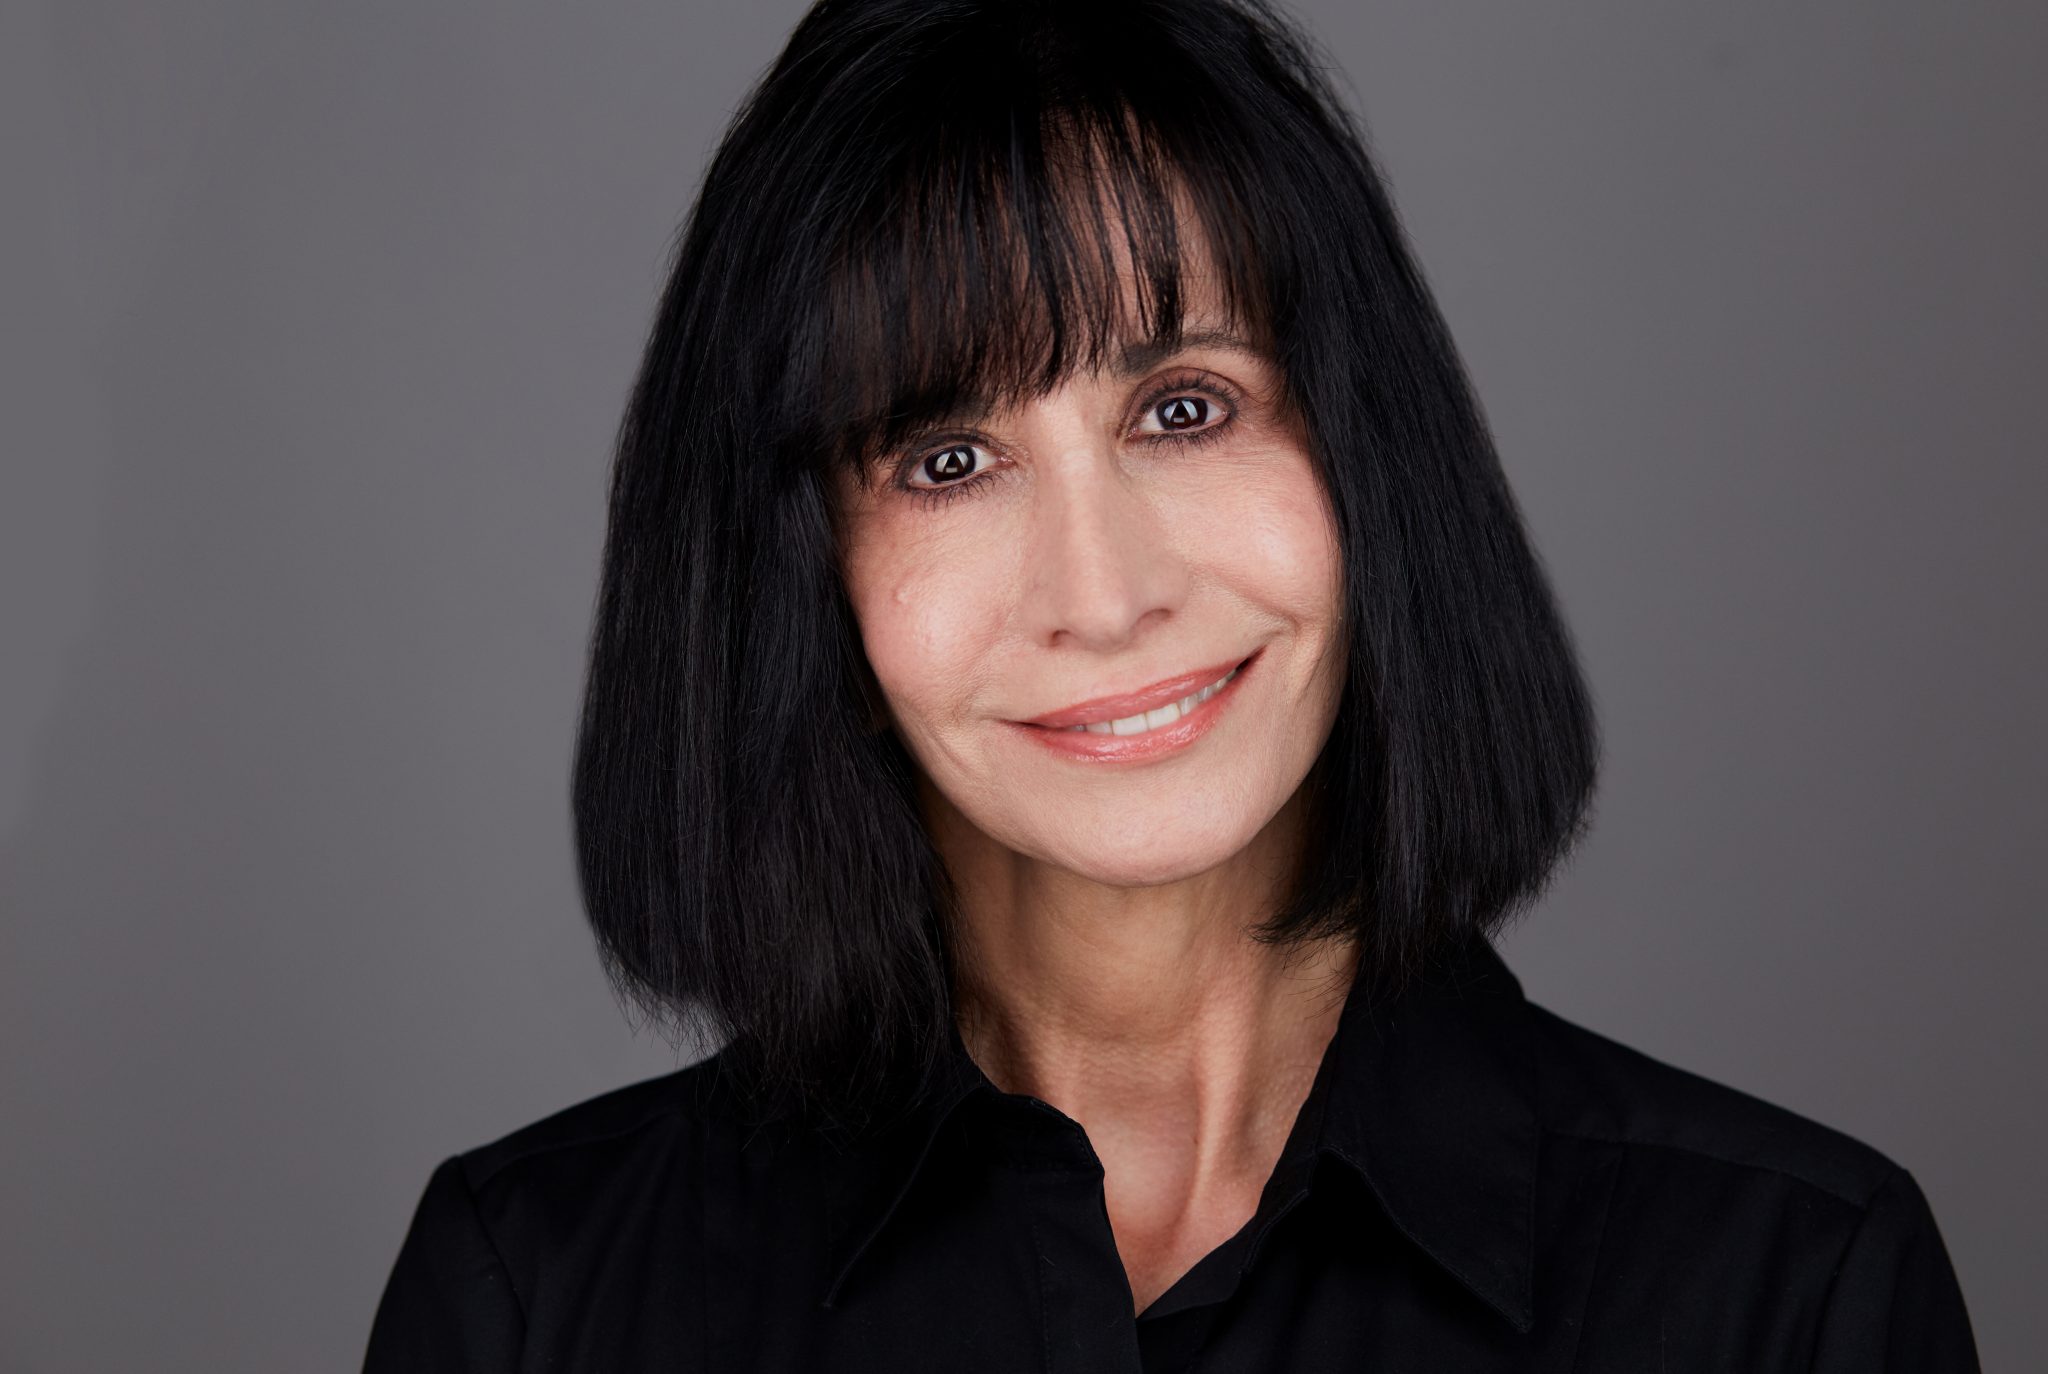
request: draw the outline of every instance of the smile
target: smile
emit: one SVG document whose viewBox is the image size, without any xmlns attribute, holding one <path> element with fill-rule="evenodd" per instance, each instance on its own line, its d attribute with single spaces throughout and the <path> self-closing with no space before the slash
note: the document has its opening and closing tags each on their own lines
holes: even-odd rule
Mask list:
<svg viewBox="0 0 2048 1374">
<path fill-rule="evenodd" d="M 1179 700 L 1145 712 L 1121 718 L 1061 727 L 1066 731 L 1125 736 L 1139 735 L 1174 723 L 1208 700 L 1234 679 L 1243 665 L 1239 664 L 1216 681 Z"/>
<path fill-rule="evenodd" d="M 1140 711 L 1132 709 L 1159 688 L 1139 692 L 1137 703 L 1129 697 L 1104 699 L 1094 705 L 1068 708 L 1049 720 L 1010 723 L 1038 746 L 1064 758 L 1100 765 L 1141 762 L 1184 751 L 1213 727 L 1240 693 L 1262 654 L 1256 653 L 1224 671 L 1209 669 L 1212 679 L 1178 697 Z M 1121 709 L 1125 714 L 1107 714 Z"/>
</svg>

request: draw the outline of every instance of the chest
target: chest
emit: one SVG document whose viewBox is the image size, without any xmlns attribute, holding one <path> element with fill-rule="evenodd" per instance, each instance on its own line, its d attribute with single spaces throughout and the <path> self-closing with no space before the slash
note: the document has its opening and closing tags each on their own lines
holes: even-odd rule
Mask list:
<svg viewBox="0 0 2048 1374">
<path fill-rule="evenodd" d="M 906 1193 L 825 1307 L 819 1301 L 832 1276 L 820 1198 L 797 1186 L 769 1191 L 708 1178 L 685 1223 L 630 1230 L 607 1241 L 615 1263 L 571 1286 L 530 1285 L 528 1364 L 531 1369 L 747 1370 L 770 1374 L 863 1374 L 868 1371 L 943 1370 L 987 1374 L 1164 1374 L 1248 1370 L 1319 1374 L 1365 1370 L 1575 1371 L 1801 1370 L 1822 1295 L 1776 1281 L 1761 1253 L 1705 1265 L 1684 1249 L 1640 1243 L 1645 1230 L 1612 1224 L 1644 1206 L 1694 1208 L 1702 1225 L 1742 1202 L 1739 1197 L 1645 1198 L 1632 1186 L 1617 1150 L 1591 1143 L 1553 1147 L 1535 1205 L 1532 1322 L 1518 1325 L 1394 1222 L 1358 1176 L 1326 1167 L 1288 1204 L 1195 1261 L 1137 1315 L 1097 1171 L 934 1168 Z"/>
</svg>

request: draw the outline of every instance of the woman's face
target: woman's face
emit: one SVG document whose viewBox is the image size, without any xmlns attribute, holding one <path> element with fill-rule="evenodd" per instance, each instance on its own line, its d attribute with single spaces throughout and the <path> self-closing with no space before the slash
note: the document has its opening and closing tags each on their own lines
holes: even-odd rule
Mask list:
<svg viewBox="0 0 2048 1374">
<path fill-rule="evenodd" d="M 1072 377 L 1051 393 L 998 413 L 963 417 L 880 459 L 869 491 L 848 480 L 840 487 L 843 572 L 868 659 L 901 739 L 926 778 L 925 795 L 1010 851 L 1110 885 L 1151 885 L 1203 873 L 1242 851 L 1297 790 L 1329 734 L 1343 684 L 1339 553 L 1331 513 L 1271 359 L 1221 330 L 1195 290 L 1182 347 L 1169 355 L 1129 353 L 1125 366 Z M 1187 699 L 1243 663 L 1224 689 L 1178 720 L 1159 698 Z M 1051 716 L 1055 726 L 1093 719 L 1099 727 L 1079 732 L 1030 723 Z"/>
</svg>

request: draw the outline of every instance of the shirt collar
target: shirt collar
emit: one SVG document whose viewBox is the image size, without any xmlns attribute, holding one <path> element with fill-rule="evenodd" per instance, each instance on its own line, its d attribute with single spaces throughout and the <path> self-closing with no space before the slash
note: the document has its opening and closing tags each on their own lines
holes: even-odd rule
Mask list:
<svg viewBox="0 0 2048 1374">
<path fill-rule="evenodd" d="M 1438 1265 L 1523 1333 L 1533 1327 L 1534 1193 L 1538 1127 L 1528 1043 L 1519 1021 L 1525 1003 L 1520 983 L 1485 938 L 1475 937 L 1391 998 L 1372 998 L 1367 982 L 1354 982 L 1309 1100 L 1320 1110 L 1314 1130 L 1298 1131 L 1281 1162 L 1285 1168 L 1307 1147 L 1340 1160 L 1362 1178 L 1394 1224 Z M 939 1133 L 959 1105 L 978 1090 L 999 1091 L 968 1055 L 955 1027 L 937 1072 L 910 1111 L 842 1154 L 830 1206 L 829 1279 L 823 1305 L 832 1306 L 844 1282 L 916 1181 Z"/>
</svg>

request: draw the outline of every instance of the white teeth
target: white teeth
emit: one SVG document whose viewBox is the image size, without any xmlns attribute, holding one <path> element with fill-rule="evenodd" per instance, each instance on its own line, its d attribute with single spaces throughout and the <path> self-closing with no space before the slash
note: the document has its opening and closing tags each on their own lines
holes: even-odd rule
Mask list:
<svg viewBox="0 0 2048 1374">
<path fill-rule="evenodd" d="M 1235 677 L 1239 668 L 1234 668 L 1216 682 L 1185 698 L 1139 715 L 1108 721 L 1064 727 L 1069 730 L 1122 736 L 1138 734 L 1173 723 L 1218 692 Z"/>
</svg>

